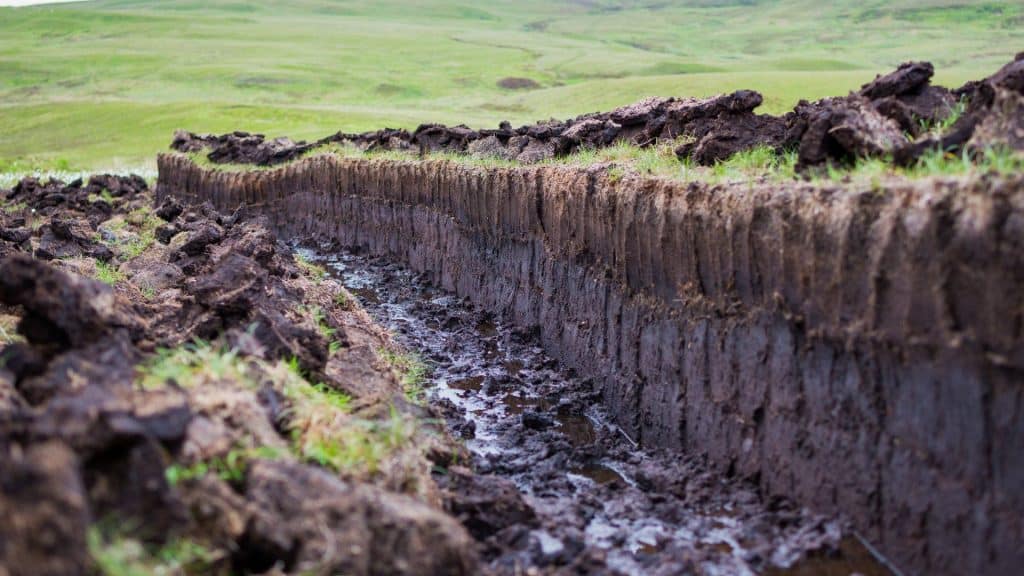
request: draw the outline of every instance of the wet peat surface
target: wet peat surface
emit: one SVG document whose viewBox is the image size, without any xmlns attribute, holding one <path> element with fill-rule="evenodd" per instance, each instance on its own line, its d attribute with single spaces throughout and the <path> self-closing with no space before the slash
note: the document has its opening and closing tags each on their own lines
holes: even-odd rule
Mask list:
<svg viewBox="0 0 1024 576">
<path fill-rule="evenodd" d="M 464 438 L 476 474 L 511 480 L 530 513 L 518 515 L 522 522 L 487 536 L 485 556 L 490 572 L 501 574 L 555 573 L 647 575 L 681 574 L 803 576 L 891 575 L 896 572 L 840 519 L 815 514 L 780 499 L 764 500 L 752 485 L 711 472 L 698 461 L 676 453 L 660 453 L 640 449 L 614 425 L 600 407 L 599 383 L 578 378 L 544 353 L 536 334 L 510 325 L 495 316 L 429 284 L 424 277 L 381 259 L 323 248 L 298 250 L 306 257 L 321 264 L 337 277 L 376 321 L 392 333 L 395 343 L 424 360 L 430 370 L 424 389 L 427 401 L 444 414 L 452 436 Z"/>
</svg>

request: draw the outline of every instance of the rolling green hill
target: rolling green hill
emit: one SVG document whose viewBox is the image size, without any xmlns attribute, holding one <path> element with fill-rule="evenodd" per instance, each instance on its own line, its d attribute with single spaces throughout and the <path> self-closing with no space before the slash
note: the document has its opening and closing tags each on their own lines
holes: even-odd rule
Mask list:
<svg viewBox="0 0 1024 576">
<path fill-rule="evenodd" d="M 245 2 L 238 0 L 98 0 L 84 3 L 0 9 L 0 171 L 39 168 L 120 169 L 152 164 L 153 155 L 165 147 L 174 128 L 213 132 L 240 129 L 304 137 L 390 126 L 412 127 L 423 120 L 492 125 L 504 119 L 519 123 L 604 109 L 651 95 L 703 96 L 743 87 L 762 90 L 770 113 L 786 110 L 799 99 L 843 93 L 911 58 L 935 62 L 939 83 L 954 85 L 991 73 L 1024 47 L 1024 6 L 1018 1 L 924 0 L 838 0 L 827 3 L 812 0 L 574 1 L 504 0 L 488 3 L 454 0 L 411 1 L 312 0 Z M 532 87 L 513 89 L 499 85 L 510 77 Z"/>
</svg>

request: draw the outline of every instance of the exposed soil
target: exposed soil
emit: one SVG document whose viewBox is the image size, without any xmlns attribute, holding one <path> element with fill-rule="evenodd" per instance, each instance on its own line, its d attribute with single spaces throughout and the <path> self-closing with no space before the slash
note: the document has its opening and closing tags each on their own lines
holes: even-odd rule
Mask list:
<svg viewBox="0 0 1024 576">
<path fill-rule="evenodd" d="M 87 184 L 25 180 L 4 196 L 17 207 L 1 215 L 0 311 L 12 327 L 0 349 L 0 456 L 5 472 L 0 483 L 0 511 L 8 522 L 0 540 L 0 564 L 10 576 L 105 573 L 105 557 L 128 539 L 156 556 L 182 539 L 208 549 L 210 554 L 177 569 L 180 573 L 369 574 L 799 574 L 811 561 L 825 567 L 850 563 L 867 576 L 888 573 L 860 544 L 842 518 L 817 515 L 781 499 L 763 501 L 754 486 L 718 475 L 696 458 L 640 450 L 598 407 L 600 392 L 590 380 L 576 377 L 543 352 L 535 333 L 523 332 L 430 286 L 414 274 L 381 261 L 349 255 L 325 257 L 340 282 L 324 276 L 275 239 L 262 217 L 239 210 L 230 215 L 165 199 L 153 209 L 147 185 L 138 178 L 95 177 Z M 337 468 L 310 458 L 304 439 L 393 422 L 407 422 L 410 436 L 372 468 Z M 386 348 L 420 353 L 430 365 L 429 406 L 414 405 L 379 352 Z M 175 349 L 209 354 L 153 380 L 146 368 Z M 303 404 L 318 385 L 352 397 L 351 411 Z M 469 451 L 451 442 L 432 420 L 443 419 Z M 112 286 L 92 278 L 104 265 L 118 275 Z M 384 333 L 351 299 L 356 298 L 391 334 Z"/>
<path fill-rule="evenodd" d="M 0 572 L 6 576 L 93 574 L 112 570 L 110 557 L 125 558 L 125 541 L 140 542 L 150 555 L 135 562 L 160 561 L 160 550 L 186 540 L 208 551 L 174 573 L 377 574 L 467 574 L 475 572 L 477 549 L 467 532 L 442 510 L 441 492 L 430 476 L 431 467 L 448 465 L 460 451 L 431 421 L 430 413 L 406 400 L 399 379 L 379 353 L 392 344 L 362 311 L 347 304 L 339 284 L 303 267 L 256 216 L 218 214 L 209 205 L 186 208 L 169 199 L 154 210 L 144 180 L 100 176 L 83 185 L 26 180 L 4 195 L 13 207 L 0 213 L 0 312 L 7 320 L 0 348 L 0 498 Z M 343 460 L 328 450 L 333 446 L 358 454 L 377 449 L 379 456 Z M 112 286 L 93 279 L 104 269 Z"/>
<path fill-rule="evenodd" d="M 1022 113 L 1021 98 L 1024 94 L 1024 51 L 1014 60 L 986 79 L 969 83 L 953 92 L 954 96 L 966 100 L 967 106 L 963 115 L 942 134 L 937 136 L 929 135 L 895 150 L 895 160 L 902 164 L 910 164 L 916 161 L 924 152 L 938 148 L 953 153 L 967 152 L 975 155 L 990 147 L 1001 146 L 1018 151 L 1024 150 L 1024 122 Z"/>
<path fill-rule="evenodd" d="M 972 155 L 995 146 L 1024 150 L 1020 120 L 1024 93 L 1024 53 L 990 77 L 953 90 L 929 84 L 935 68 L 928 62 L 907 62 L 889 74 L 881 75 L 852 94 L 812 102 L 801 101 L 793 111 L 781 116 L 754 114 L 764 98 L 750 89 L 704 99 L 682 98 L 648 98 L 610 112 L 585 114 L 566 121 L 551 120 L 513 129 L 506 121 L 496 129 L 475 130 L 463 125 L 422 124 L 414 131 L 387 129 L 357 134 L 340 133 L 309 143 L 237 132 L 220 136 L 202 136 L 182 131 L 176 134 L 171 148 L 185 153 L 207 150 L 211 162 L 269 165 L 290 161 L 316 148 L 333 143 L 351 143 L 364 150 L 413 150 L 422 153 L 445 151 L 530 163 L 626 141 L 643 147 L 668 142 L 676 144 L 676 156 L 707 166 L 756 146 L 799 151 L 798 169 L 804 171 L 829 164 L 849 164 L 860 158 L 894 157 L 899 164 L 913 164 L 926 152 L 939 149 L 956 154 L 966 151 Z M 959 98 L 968 102 L 966 113 L 941 134 L 933 133 L 953 112 Z M 499 83 L 508 89 L 535 87 L 532 79 L 506 78 Z"/>
<path fill-rule="evenodd" d="M 485 168 L 438 160 L 417 162 L 318 156 L 275 170 L 244 172 L 203 169 L 179 154 L 159 159 L 161 194 L 230 209 L 244 203 L 265 214 L 282 237 L 328 240 L 406 265 L 450 291 L 537 333 L 547 353 L 601 390 L 591 404 L 605 407 L 609 419 L 644 446 L 703 458 L 714 472 L 752 484 L 769 501 L 777 495 L 821 512 L 841 514 L 908 574 L 1014 574 L 1020 562 L 1021 460 L 1021 315 L 1022 177 L 983 175 L 861 183 L 752 182 L 719 185 L 627 175 L 613 179 L 605 169 L 558 166 Z M 526 417 L 529 426 L 549 429 L 553 410 Z"/>
<path fill-rule="evenodd" d="M 576 377 L 543 352 L 536 333 L 519 330 L 432 287 L 416 275 L 380 260 L 348 255 L 324 257 L 338 280 L 322 276 L 273 237 L 262 217 L 241 210 L 229 215 L 165 198 L 154 210 L 146 183 L 137 178 L 104 177 L 88 184 L 24 181 L 7 195 L 19 208 L 0 217 L 4 273 L 0 278 L 0 312 L 18 326 L 0 348 L 0 458 L 6 471 L 0 484 L 0 511 L 9 522 L 0 539 L 0 563 L 11 576 L 104 573 L 104 556 L 128 539 L 156 556 L 183 539 L 210 551 L 178 573 L 369 574 L 801 574 L 803 570 L 854 569 L 867 576 L 889 574 L 842 518 L 818 515 L 782 499 L 762 500 L 756 486 L 721 476 L 696 458 L 639 450 L 599 407 L 600 390 L 590 380 Z M 408 423 L 410 436 L 373 468 L 333 468 L 303 451 L 305 437 L 393 422 L 396 417 Z M 386 348 L 420 353 L 430 365 L 429 407 L 413 404 L 379 352 Z M 146 365 L 196 341 L 210 341 L 213 354 L 160 382 L 148 379 Z M 309 417 L 301 400 L 314 383 L 350 395 L 354 408 L 337 413 L 322 405 Z M 89 278 L 106 265 L 121 276 L 114 286 Z M 464 440 L 468 453 L 430 422 L 444 419 L 451 434 Z M 211 368 L 235 358 L 236 369 Z M 293 362 L 302 372 L 288 373 L 282 362 Z"/>
<path fill-rule="evenodd" d="M 868 552 L 842 520 L 813 514 L 779 498 L 764 502 L 754 486 L 713 473 L 697 459 L 639 449 L 600 409 L 598 387 L 591 381 L 576 377 L 544 353 L 536 334 L 522 331 L 430 285 L 422 277 L 385 261 L 349 253 L 339 255 L 327 248 L 302 253 L 327 265 L 375 319 L 389 329 L 398 343 L 428 360 L 431 369 L 428 397 L 443 409 L 451 431 L 465 439 L 477 475 L 452 467 L 437 479 L 448 491 L 447 507 L 482 543 L 488 571 L 495 574 L 723 574 L 860 574 L 867 576 L 891 574 L 882 563 Z"/>
<path fill-rule="evenodd" d="M 162 157 L 159 203 L 141 178 L 101 175 L 69 183 L 26 179 L 0 196 L 0 576 L 97 574 L 117 562 L 148 570 L 174 556 L 178 573 L 331 574 L 890 574 L 887 562 L 867 542 L 878 541 L 900 564 L 925 573 L 1013 573 L 1021 558 L 1022 467 L 1022 206 L 1020 177 L 888 184 L 885 190 L 832 189 L 799 184 L 735 188 L 609 177 L 606 171 L 549 167 L 485 171 L 439 163 L 391 163 L 319 157 L 272 172 L 230 174 L 207 171 L 176 155 Z M 497 156 L 528 163 L 627 140 L 642 146 L 672 142 L 678 156 L 708 165 L 755 145 L 798 150 L 801 171 L 872 156 L 911 164 L 933 149 L 978 156 L 992 147 L 1024 148 L 1024 53 L 995 75 L 952 91 L 930 85 L 932 65 L 909 62 L 845 97 L 802 103 L 785 116 L 756 115 L 762 95 L 747 90 L 705 99 L 651 98 L 610 112 L 493 131 L 439 125 L 332 136 L 310 144 L 239 132 L 218 136 L 175 135 L 174 150 L 206 153 L 212 163 L 283 164 L 325 144 Z M 335 242 L 304 253 L 330 264 L 334 277 L 293 252 L 296 237 Z M 412 350 L 432 369 L 425 384 L 394 358 Z M 961 98 L 966 111 L 941 130 Z M 344 245 L 388 260 L 340 252 Z"/>
</svg>

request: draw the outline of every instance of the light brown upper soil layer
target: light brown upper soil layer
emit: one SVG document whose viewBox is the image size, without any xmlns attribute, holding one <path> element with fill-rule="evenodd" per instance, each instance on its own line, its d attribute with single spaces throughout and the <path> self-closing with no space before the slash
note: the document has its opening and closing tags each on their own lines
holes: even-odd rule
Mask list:
<svg viewBox="0 0 1024 576">
<path fill-rule="evenodd" d="M 518 324 L 538 327 L 547 348 L 571 367 L 603 383 L 606 401 L 625 431 L 645 445 L 702 453 L 719 468 L 755 480 L 766 493 L 786 495 L 817 509 L 842 511 L 905 570 L 922 574 L 1013 574 L 1024 561 L 1024 385 L 1024 177 L 888 182 L 882 191 L 853 185 L 773 184 L 705 185 L 628 177 L 611 179 L 605 170 L 552 167 L 481 169 L 440 162 L 397 162 L 316 157 L 272 171 L 237 173 L 206 171 L 179 154 L 160 157 L 158 196 L 210 202 L 226 210 L 245 204 L 261 208 L 282 235 L 328 239 L 397 259 L 432 276 L 439 285 L 507 314 Z"/>
</svg>

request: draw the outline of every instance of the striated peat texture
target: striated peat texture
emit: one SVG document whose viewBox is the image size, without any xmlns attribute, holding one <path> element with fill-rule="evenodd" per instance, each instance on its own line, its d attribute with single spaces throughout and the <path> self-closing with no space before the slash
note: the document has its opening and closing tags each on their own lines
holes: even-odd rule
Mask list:
<svg viewBox="0 0 1024 576">
<path fill-rule="evenodd" d="M 1024 340 L 1024 177 L 886 182 L 884 189 L 790 183 L 717 186 L 627 177 L 610 179 L 605 170 L 543 167 L 482 170 L 443 162 L 394 162 L 316 157 L 272 171 L 229 173 L 201 169 L 181 154 L 160 156 L 158 196 L 234 209 L 243 204 L 263 214 L 282 237 L 325 240 L 404 263 L 442 287 L 503 315 L 519 326 L 536 328 L 546 352 L 599 385 L 604 406 L 627 435 L 645 446 L 681 450 L 735 476 L 755 482 L 764 495 L 784 495 L 821 512 L 841 511 L 908 574 L 1014 574 L 1024 560 L 1021 538 L 1024 513 Z"/>
<path fill-rule="evenodd" d="M 687 458 L 674 451 L 639 450 L 609 421 L 593 381 L 563 369 L 540 348 L 537 332 L 509 325 L 493 315 L 427 283 L 424 276 L 381 258 L 337 251 L 327 244 L 317 252 L 303 250 L 310 258 L 328 265 L 372 317 L 388 329 L 398 344 L 419 354 L 430 367 L 426 396 L 444 412 L 450 430 L 462 437 L 473 456 L 472 471 L 451 466 L 438 480 L 451 494 L 446 507 L 481 542 L 486 574 L 513 576 L 529 570 L 545 574 L 598 574 L 638 576 L 693 574 L 730 576 L 824 574 L 891 576 L 892 572 L 867 549 L 842 519 L 825 517 L 782 498 L 761 499 L 749 481 L 725 478 L 696 457 Z"/>
</svg>

